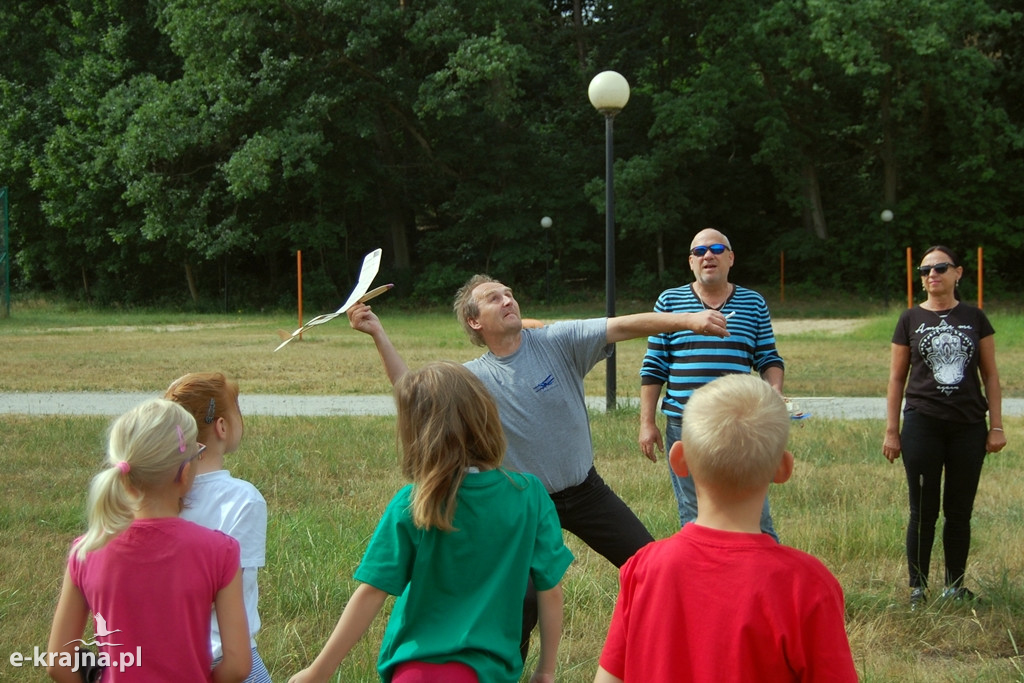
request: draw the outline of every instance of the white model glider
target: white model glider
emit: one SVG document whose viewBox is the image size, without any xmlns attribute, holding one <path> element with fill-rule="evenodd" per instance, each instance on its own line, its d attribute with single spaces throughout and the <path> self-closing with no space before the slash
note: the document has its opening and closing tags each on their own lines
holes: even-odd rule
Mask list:
<svg viewBox="0 0 1024 683">
<path fill-rule="evenodd" d="M 368 292 L 369 288 L 379 269 L 382 249 L 378 248 L 365 256 L 362 265 L 358 280 L 354 289 L 344 304 L 334 312 L 318 316 L 310 320 L 296 330 L 277 347 L 275 351 L 279 350 L 302 333 L 311 327 L 325 323 L 337 317 L 346 313 L 348 309 L 356 303 L 362 303 L 382 294 L 391 289 L 393 284 L 382 285 Z"/>
</svg>

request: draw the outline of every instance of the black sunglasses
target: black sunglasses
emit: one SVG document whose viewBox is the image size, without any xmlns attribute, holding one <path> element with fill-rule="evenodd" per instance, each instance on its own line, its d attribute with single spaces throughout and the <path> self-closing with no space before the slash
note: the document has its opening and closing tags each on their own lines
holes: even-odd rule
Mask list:
<svg viewBox="0 0 1024 683">
<path fill-rule="evenodd" d="M 920 276 L 925 277 L 929 275 L 932 270 L 939 274 L 945 274 L 950 267 L 955 267 L 954 264 L 946 262 L 947 263 L 941 263 L 929 265 L 923 265 L 918 268 Z"/>
<path fill-rule="evenodd" d="M 693 256 L 702 257 L 709 251 L 714 255 L 720 255 L 729 250 L 728 246 L 719 243 L 708 246 L 697 246 L 691 249 L 690 252 Z"/>
</svg>

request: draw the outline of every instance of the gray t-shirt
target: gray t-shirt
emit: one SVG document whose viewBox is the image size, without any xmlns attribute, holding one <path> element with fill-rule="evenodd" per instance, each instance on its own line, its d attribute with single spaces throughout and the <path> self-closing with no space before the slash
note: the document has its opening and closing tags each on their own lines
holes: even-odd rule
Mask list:
<svg viewBox="0 0 1024 683">
<path fill-rule="evenodd" d="M 496 401 L 508 444 L 505 467 L 537 476 L 549 492 L 556 492 L 582 483 L 593 464 L 593 450 L 582 379 L 597 363 L 608 356 L 607 318 L 557 322 L 538 329 L 523 329 L 521 347 L 510 356 L 499 357 L 490 352 L 464 365 L 481 379 Z"/>
</svg>

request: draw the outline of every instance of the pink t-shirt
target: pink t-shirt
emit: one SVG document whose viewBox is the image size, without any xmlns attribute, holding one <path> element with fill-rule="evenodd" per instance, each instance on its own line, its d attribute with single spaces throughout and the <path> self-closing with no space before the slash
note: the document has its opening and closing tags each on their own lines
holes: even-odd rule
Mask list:
<svg viewBox="0 0 1024 683">
<path fill-rule="evenodd" d="M 858 681 L 845 629 L 843 595 L 839 583 L 820 561 L 806 553 L 777 543 L 768 535 L 718 531 L 691 523 L 669 538 L 644 546 L 621 568 L 620 591 L 600 663 L 605 670 L 628 683 L 658 681 L 719 683 L 723 681 Z"/>
<path fill-rule="evenodd" d="M 232 581 L 239 569 L 239 544 L 229 536 L 178 518 L 134 520 L 130 527 L 102 548 L 89 552 L 83 563 L 77 560 L 74 552 L 69 556 L 68 566 L 72 582 L 82 592 L 94 617 L 95 641 L 101 653 L 106 651 L 111 663 L 103 677 L 104 683 L 211 680 L 210 613 L 217 593 Z"/>
</svg>

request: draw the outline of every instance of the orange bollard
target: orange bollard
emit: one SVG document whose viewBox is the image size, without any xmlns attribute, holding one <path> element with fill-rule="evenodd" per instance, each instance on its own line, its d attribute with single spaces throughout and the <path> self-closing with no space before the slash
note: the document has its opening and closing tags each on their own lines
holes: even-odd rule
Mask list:
<svg viewBox="0 0 1024 683">
<path fill-rule="evenodd" d="M 907 291 L 907 307 L 908 309 L 913 307 L 913 264 L 911 247 L 906 247 Z"/>
<path fill-rule="evenodd" d="M 979 246 L 977 250 L 978 270 L 978 281 L 977 304 L 979 309 L 983 309 L 983 248 Z"/>
<path fill-rule="evenodd" d="M 298 311 L 298 328 L 301 329 L 303 325 L 303 314 L 302 305 L 303 301 L 302 290 L 302 265 L 301 250 L 297 250 L 297 267 Z M 300 342 L 302 338 L 301 332 L 299 335 Z"/>
</svg>

